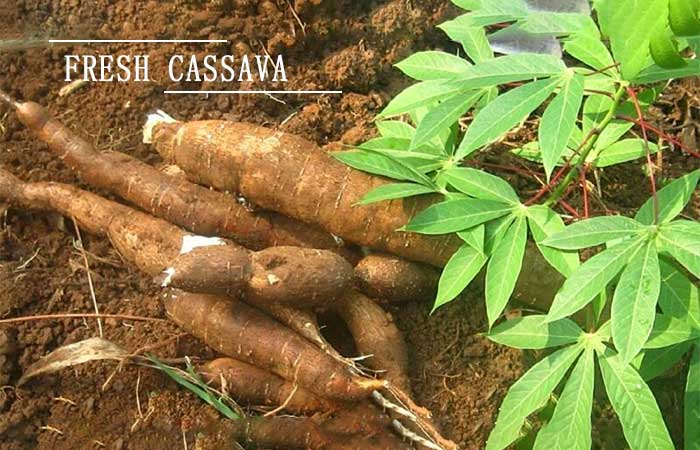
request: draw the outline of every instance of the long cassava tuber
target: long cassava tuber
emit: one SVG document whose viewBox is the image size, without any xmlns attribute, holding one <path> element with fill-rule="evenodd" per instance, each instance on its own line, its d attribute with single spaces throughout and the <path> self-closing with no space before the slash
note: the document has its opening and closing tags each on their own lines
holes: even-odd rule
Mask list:
<svg viewBox="0 0 700 450">
<path fill-rule="evenodd" d="M 307 223 L 317 224 L 335 235 L 354 243 L 442 267 L 461 244 L 456 236 L 434 237 L 396 231 L 410 221 L 413 216 L 435 200 L 431 198 L 400 200 L 365 206 L 355 205 L 365 194 L 388 181 L 352 169 L 335 160 L 313 143 L 296 136 L 249 124 L 220 121 L 207 121 L 183 123 L 170 123 L 164 119 L 160 123 L 152 120 L 145 132 L 163 158 L 179 166 L 198 182 L 223 190 L 236 192 L 263 208 L 276 211 Z"/>
<path fill-rule="evenodd" d="M 200 373 L 206 381 L 222 389 L 238 402 L 250 405 L 277 407 L 283 406 L 286 411 L 302 415 L 319 412 L 328 412 L 337 409 L 343 405 L 320 397 L 297 385 L 270 372 L 232 358 L 220 358 L 209 362 L 199 368 Z"/>
<path fill-rule="evenodd" d="M 52 152 L 79 174 L 83 181 L 93 186 L 108 190 L 154 215 L 201 235 L 227 237 L 250 249 L 257 250 L 279 245 L 286 245 L 341 250 L 339 241 L 326 232 L 275 213 L 250 211 L 231 196 L 196 185 L 183 178 L 171 176 L 127 155 L 112 151 L 98 152 L 86 141 L 52 118 L 47 110 L 34 102 L 14 103 L 19 120 L 35 133 L 38 138 L 47 144 Z"/>
<path fill-rule="evenodd" d="M 71 186 L 58 183 L 24 183 L 8 172 L 0 169 L 0 198 L 25 208 L 57 211 L 76 220 L 80 226 L 91 233 L 107 237 L 123 258 L 148 274 L 159 277 L 164 285 L 193 289 L 198 287 L 207 292 L 238 294 L 238 289 L 247 300 L 256 303 L 285 301 L 300 306 L 314 306 L 340 296 L 352 282 L 352 267 L 341 257 L 330 251 L 303 249 L 295 247 L 275 247 L 259 252 L 252 252 L 236 245 L 228 245 L 222 240 L 190 235 L 172 224 Z M 298 269 L 300 267 L 325 268 L 314 273 Z"/>
<path fill-rule="evenodd" d="M 356 288 L 370 297 L 387 301 L 391 303 L 403 303 L 415 301 L 424 301 L 434 298 L 436 293 L 440 274 L 435 268 L 427 265 L 406 260 L 392 255 L 380 254 L 372 254 L 365 257 L 355 266 L 354 275 Z"/>
<path fill-rule="evenodd" d="M 186 331 L 201 339 L 212 348 L 221 353 L 274 373 L 286 380 L 294 382 L 322 397 L 344 400 L 356 400 L 367 397 L 374 390 L 384 387 L 383 381 L 360 377 L 350 372 L 349 368 L 325 353 L 302 337 L 244 303 L 224 297 L 170 290 L 164 294 L 163 300 L 169 317 Z"/>
<path fill-rule="evenodd" d="M 391 315 L 383 310 L 377 303 L 358 292 L 351 291 L 334 304 L 334 309 L 346 324 L 352 335 L 357 349 L 362 356 L 368 356 L 362 362 L 369 367 L 379 372 L 381 376 L 403 391 L 410 392 L 410 380 L 408 376 L 408 352 L 403 336 L 395 324 Z"/>
</svg>

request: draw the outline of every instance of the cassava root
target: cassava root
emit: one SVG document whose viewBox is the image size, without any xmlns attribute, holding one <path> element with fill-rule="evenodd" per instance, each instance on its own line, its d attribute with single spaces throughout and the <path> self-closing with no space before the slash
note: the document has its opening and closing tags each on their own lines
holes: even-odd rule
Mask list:
<svg viewBox="0 0 700 450">
<path fill-rule="evenodd" d="M 365 194 L 388 181 L 352 169 L 335 160 L 314 144 L 300 137 L 249 124 L 220 121 L 206 121 L 183 123 L 162 122 L 149 124 L 147 131 L 152 137 L 152 143 L 164 159 L 180 167 L 198 182 L 226 191 L 237 192 L 263 208 L 275 211 L 304 222 L 318 225 L 333 234 L 354 243 L 442 267 L 461 244 L 456 236 L 435 237 L 395 231 L 410 221 L 415 214 L 434 202 L 435 198 L 415 198 L 362 206 L 355 205 Z"/>
<path fill-rule="evenodd" d="M 390 314 L 384 311 L 377 303 L 358 292 L 351 291 L 340 299 L 333 307 L 336 312 L 346 324 L 352 335 L 358 350 L 361 356 L 369 356 L 362 362 L 367 366 L 379 372 L 380 376 L 388 380 L 395 386 L 405 392 L 410 392 L 410 380 L 408 374 L 408 353 L 403 336 L 394 323 Z"/>
<path fill-rule="evenodd" d="M 391 303 L 404 303 L 418 301 L 423 301 L 434 298 L 436 293 L 440 274 L 435 268 L 427 265 L 406 260 L 392 255 L 380 254 L 370 254 L 362 259 L 355 267 L 354 273 L 355 287 L 362 292 L 370 297 L 387 301 Z"/>
<path fill-rule="evenodd" d="M 305 339 L 242 302 L 223 297 L 201 294 L 193 294 L 171 289 L 164 294 L 163 300 L 169 317 L 186 331 L 201 339 L 209 346 L 221 353 L 274 373 L 288 381 L 294 382 L 323 397 L 342 400 L 357 400 L 368 397 L 371 391 L 385 387 L 385 382 L 358 376 L 350 372 L 349 368 L 323 352 Z"/>
<path fill-rule="evenodd" d="M 247 301 L 258 304 L 281 302 L 290 302 L 298 306 L 313 306 L 319 303 L 326 304 L 343 293 L 351 283 L 352 268 L 343 258 L 329 251 L 305 249 L 293 247 L 275 247 L 258 252 L 251 252 L 241 247 L 220 240 L 189 235 L 172 224 L 71 186 L 58 183 L 24 183 L 8 172 L 0 169 L 0 197 L 22 208 L 52 210 L 75 219 L 82 228 L 93 234 L 106 236 L 124 259 L 158 280 L 163 285 L 235 295 L 243 294 Z M 302 269 L 309 266 L 314 272 Z"/>
<path fill-rule="evenodd" d="M 284 245 L 328 249 L 347 253 L 337 239 L 319 229 L 275 213 L 250 211 L 231 196 L 196 185 L 183 178 L 166 174 L 130 156 L 112 151 L 98 152 L 86 141 L 52 118 L 46 109 L 34 102 L 14 103 L 18 117 L 22 123 L 34 132 L 37 137 L 48 145 L 50 150 L 80 176 L 83 181 L 95 187 L 108 190 L 150 213 L 198 234 L 208 236 L 219 236 L 229 238 L 252 250 L 260 250 L 271 246 Z"/>
</svg>

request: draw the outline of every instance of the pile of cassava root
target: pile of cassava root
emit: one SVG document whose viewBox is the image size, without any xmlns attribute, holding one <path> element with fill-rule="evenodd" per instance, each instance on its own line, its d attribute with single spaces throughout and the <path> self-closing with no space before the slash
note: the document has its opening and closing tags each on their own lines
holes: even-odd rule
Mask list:
<svg viewBox="0 0 700 450">
<path fill-rule="evenodd" d="M 88 185 L 114 193 L 138 210 L 68 185 L 56 183 L 25 183 L 0 167 L 0 200 L 21 208 L 56 211 L 75 220 L 84 231 L 108 238 L 123 259 L 149 275 L 164 289 L 163 300 L 169 318 L 224 356 L 199 368 L 206 380 L 222 387 L 242 405 L 265 406 L 294 416 L 253 416 L 237 421 L 198 424 L 198 436 L 225 436 L 246 445 L 264 448 L 327 450 L 352 449 L 387 450 L 417 448 L 456 449 L 456 445 L 439 434 L 428 412 L 411 402 L 407 350 L 401 333 L 378 302 L 398 303 L 432 298 L 439 276 L 435 267 L 442 268 L 461 243 L 455 236 L 426 236 L 395 231 L 436 199 L 429 197 L 355 206 L 366 193 L 387 181 L 344 166 L 318 147 L 302 138 L 248 124 L 219 121 L 180 123 L 161 112 L 149 116 L 143 136 L 171 166 L 162 171 L 119 152 L 99 152 L 54 119 L 38 103 L 18 102 L 0 91 L 0 99 L 14 108 L 19 119 Z M 349 360 L 338 353 L 320 332 L 316 313 L 331 310 L 346 323 L 362 360 Z M 520 297 L 532 296 L 521 288 Z M 524 266 L 534 271 L 537 263 Z"/>
</svg>

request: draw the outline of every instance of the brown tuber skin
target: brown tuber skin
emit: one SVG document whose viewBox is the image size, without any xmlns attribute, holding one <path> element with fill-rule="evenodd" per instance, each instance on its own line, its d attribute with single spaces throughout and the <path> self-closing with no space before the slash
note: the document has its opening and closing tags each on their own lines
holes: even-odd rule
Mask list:
<svg viewBox="0 0 700 450">
<path fill-rule="evenodd" d="M 200 367 L 199 371 L 205 381 L 219 387 L 225 386 L 226 392 L 239 402 L 252 405 L 279 407 L 283 405 L 285 410 L 292 413 L 304 415 L 317 412 L 328 412 L 337 409 L 340 405 L 319 397 L 305 389 L 295 385 L 274 374 L 267 371 L 232 358 L 219 358 Z"/>
<path fill-rule="evenodd" d="M 340 400 L 357 400 L 367 397 L 371 392 L 384 386 L 383 381 L 364 378 L 351 374 L 348 367 L 337 361 L 297 334 L 245 304 L 228 298 L 202 294 L 194 294 L 174 290 L 164 294 L 164 303 L 169 317 L 186 331 L 201 339 L 212 348 L 221 353 L 274 373 L 288 381 L 292 381 L 322 397 Z"/>
<path fill-rule="evenodd" d="M 436 237 L 395 231 L 410 221 L 415 214 L 434 202 L 434 198 L 415 198 L 362 206 L 355 205 L 365 194 L 388 181 L 352 169 L 335 160 L 314 144 L 300 137 L 249 124 L 220 121 L 203 121 L 186 123 L 164 123 L 154 126 L 152 143 L 164 159 L 179 166 L 198 182 L 223 190 L 238 192 L 255 204 L 308 223 L 313 223 L 350 242 L 442 267 L 460 246 L 460 240 L 455 236 Z"/>
<path fill-rule="evenodd" d="M 181 254 L 183 242 L 192 236 L 172 224 L 71 186 L 58 183 L 24 183 L 8 172 L 0 169 L 0 198 L 25 208 L 57 211 L 76 220 L 82 228 L 96 235 L 106 236 L 124 259 L 148 274 L 155 276 L 164 284 L 176 287 L 181 286 L 193 289 L 198 287 L 207 292 L 223 292 L 248 295 L 251 302 L 262 304 L 284 301 L 301 307 L 325 304 L 342 294 L 351 284 L 352 268 L 344 259 L 332 252 L 279 246 L 256 254 L 236 245 L 220 245 L 196 248 L 189 253 Z M 311 273 L 299 267 L 325 267 L 324 271 Z M 163 277 L 163 270 L 171 267 L 170 276 Z"/>
<path fill-rule="evenodd" d="M 50 150 L 80 176 L 86 183 L 112 192 L 152 214 L 201 235 L 227 237 L 250 249 L 257 250 L 279 245 L 288 245 L 341 251 L 341 247 L 337 240 L 321 230 L 275 213 L 261 212 L 253 213 L 231 196 L 196 185 L 183 178 L 166 174 L 127 155 L 116 152 L 98 152 L 88 143 L 50 116 L 47 110 L 34 102 L 16 103 L 17 114 L 21 122 L 35 133 L 39 139 L 48 144 Z"/>
<path fill-rule="evenodd" d="M 430 266 L 402 259 L 391 255 L 379 254 L 373 254 L 365 257 L 357 264 L 354 271 L 355 287 L 370 297 L 385 300 L 391 303 L 404 303 L 429 300 L 435 297 L 440 276 L 439 272 Z"/>
<path fill-rule="evenodd" d="M 391 315 L 383 310 L 377 303 L 358 292 L 352 291 L 338 301 L 334 309 L 345 323 L 353 336 L 357 348 L 361 355 L 372 355 L 362 362 L 371 368 L 382 372 L 382 376 L 404 392 L 410 392 L 410 380 L 408 374 L 408 351 L 402 334 L 393 321 Z"/>
</svg>

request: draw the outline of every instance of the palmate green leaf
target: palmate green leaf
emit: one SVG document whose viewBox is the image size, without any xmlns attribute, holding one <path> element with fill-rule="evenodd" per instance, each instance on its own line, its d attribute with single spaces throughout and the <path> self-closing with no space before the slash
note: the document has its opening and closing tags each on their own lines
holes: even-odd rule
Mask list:
<svg viewBox="0 0 700 450">
<path fill-rule="evenodd" d="M 613 53 L 615 60 L 621 63 L 621 72 L 624 79 L 630 81 L 636 78 L 649 61 L 649 46 L 652 35 L 668 20 L 668 0 L 603 0 L 597 2 L 598 16 L 604 18 L 600 22 L 603 33 L 609 36 Z"/>
<path fill-rule="evenodd" d="M 548 321 L 555 321 L 570 316 L 585 306 L 609 284 L 626 265 L 631 258 L 644 244 L 644 239 L 638 238 L 623 241 L 599 253 L 588 260 L 583 264 L 566 280 L 554 299 L 548 315 Z"/>
<path fill-rule="evenodd" d="M 368 150 L 350 150 L 346 151 L 331 152 L 331 155 L 336 159 L 349 166 L 362 171 L 395 179 L 405 181 L 412 181 L 418 183 L 426 183 L 426 178 L 419 173 L 413 170 L 391 158 Z"/>
<path fill-rule="evenodd" d="M 474 249 L 480 252 L 484 253 L 485 233 L 485 226 L 486 225 L 482 224 L 467 230 L 460 231 L 456 233 L 463 241 Z"/>
<path fill-rule="evenodd" d="M 621 422 L 626 439 L 632 449 L 674 450 L 673 444 L 655 399 L 648 386 L 634 368 L 624 362 L 611 349 L 606 349 L 605 353 L 598 358 L 607 394 L 613 407 Z"/>
<path fill-rule="evenodd" d="M 685 321 L 665 314 L 658 314 L 655 319 L 653 330 L 648 341 L 645 345 L 645 349 L 657 349 L 677 345 L 689 341 L 697 339 L 700 335 L 700 330 L 695 329 L 692 325 Z"/>
<path fill-rule="evenodd" d="M 503 450 L 519 438 L 524 422 L 529 415 L 545 406 L 554 390 L 583 350 L 582 345 L 573 345 L 557 351 L 544 358 L 527 371 L 521 378 L 512 385 L 501 405 L 496 423 L 488 438 L 486 450 Z"/>
<path fill-rule="evenodd" d="M 674 79 L 678 79 L 690 77 L 696 77 L 700 72 L 700 59 L 686 59 L 687 65 L 681 68 L 675 69 L 667 69 L 654 65 L 646 68 L 633 80 L 633 84 L 642 85 Z"/>
<path fill-rule="evenodd" d="M 631 161 L 645 157 L 648 149 L 649 153 L 653 154 L 659 152 L 659 147 L 655 144 L 651 143 L 647 143 L 642 139 L 625 139 L 615 143 L 599 152 L 593 163 L 596 167 L 603 168 Z"/>
<path fill-rule="evenodd" d="M 367 193 L 358 203 L 358 205 L 365 205 L 382 201 L 406 198 L 430 193 L 434 192 L 433 188 L 413 183 L 395 183 L 380 186 Z"/>
<path fill-rule="evenodd" d="M 556 347 L 576 343 L 583 333 L 580 327 L 570 319 L 564 319 L 550 323 L 545 323 L 546 315 L 532 315 L 506 321 L 495 327 L 486 335 L 491 341 L 517 349 L 542 349 Z"/>
<path fill-rule="evenodd" d="M 658 235 L 663 251 L 667 252 L 696 277 L 700 277 L 700 223 L 687 221 L 675 221 L 670 226 L 662 227 Z"/>
<path fill-rule="evenodd" d="M 638 252 L 631 259 L 623 272 L 614 294 L 611 311 L 612 339 L 623 362 L 629 363 L 641 350 L 651 334 L 654 324 L 655 312 L 660 290 L 660 270 L 657 250 L 654 241 L 650 241 Z"/>
<path fill-rule="evenodd" d="M 659 216 L 660 223 L 665 223 L 670 221 L 680 214 L 692 197 L 693 192 L 696 190 L 700 176 L 700 170 L 697 170 L 677 179 L 658 191 L 657 196 L 660 207 Z M 654 224 L 654 202 L 652 197 L 640 208 L 634 219 L 644 224 L 649 225 Z"/>
<path fill-rule="evenodd" d="M 572 72 L 561 87 L 559 92 L 546 109 L 542 117 L 538 132 L 539 142 L 546 174 L 548 180 L 566 148 L 576 125 L 576 120 L 583 100 L 584 88 L 584 76 Z"/>
<path fill-rule="evenodd" d="M 543 244 L 547 246 L 561 249 L 572 250 L 587 248 L 606 243 L 618 239 L 627 237 L 645 231 L 646 227 L 633 219 L 622 216 L 601 216 L 576 222 L 570 225 L 564 230 L 545 240 Z"/>
<path fill-rule="evenodd" d="M 439 283 L 437 297 L 433 309 L 433 311 L 456 298 L 471 282 L 481 270 L 486 263 L 487 257 L 481 252 L 475 249 L 466 243 L 450 258 L 442 273 Z"/>
<path fill-rule="evenodd" d="M 501 84 L 547 77 L 563 74 L 566 68 L 560 58 L 551 55 L 531 54 L 512 54 L 490 59 L 474 65 L 469 68 L 464 75 L 447 84 L 458 86 L 466 85 L 473 89 L 501 85 Z"/>
<path fill-rule="evenodd" d="M 491 255 L 487 268 L 485 287 L 486 307 L 490 328 L 495 323 L 505 308 L 515 288 L 522 266 L 527 238 L 527 219 L 523 216 L 515 219 L 515 220 Z"/>
<path fill-rule="evenodd" d="M 420 213 L 405 227 L 406 231 L 428 234 L 445 234 L 465 230 L 511 213 L 512 206 L 498 202 L 475 199 L 458 199 L 445 201 L 431 206 Z"/>
<path fill-rule="evenodd" d="M 483 94 L 483 90 L 477 90 L 454 96 L 446 100 L 436 107 L 428 112 L 420 122 L 410 146 L 413 150 L 423 145 L 427 144 L 443 131 L 450 128 L 454 124 L 472 107 Z"/>
<path fill-rule="evenodd" d="M 493 59 L 494 55 L 487 39 L 485 31 L 483 27 L 473 27 L 465 26 L 457 21 L 449 21 L 437 26 L 441 29 L 454 41 L 459 42 L 469 58 L 475 63 L 480 63 L 489 59 Z"/>
<path fill-rule="evenodd" d="M 481 110 L 475 117 L 470 126 L 456 153 L 456 159 L 460 160 L 480 148 L 491 143 L 506 133 L 525 119 L 552 94 L 559 83 L 559 79 L 547 79 L 529 83 L 507 92 L 498 97 Z"/>
<path fill-rule="evenodd" d="M 642 351 L 635 359 L 632 364 L 638 371 L 644 380 L 649 381 L 663 374 L 669 370 L 681 360 L 694 343 L 689 341 L 677 345 L 655 349 L 647 349 Z"/>
<path fill-rule="evenodd" d="M 700 290 L 680 271 L 671 264 L 662 259 L 660 260 L 661 276 L 661 289 L 659 299 L 659 304 L 664 314 L 687 322 L 696 328 L 700 329 Z"/>
<path fill-rule="evenodd" d="M 591 418 L 593 402 L 593 394 L 595 379 L 595 366 L 594 353 L 593 349 L 587 349 L 580 358 L 569 377 L 560 397 L 552 418 L 537 435 L 533 450 L 590 450 L 592 443 L 592 433 Z"/>
<path fill-rule="evenodd" d="M 687 450 L 696 450 L 700 449 L 700 427 L 697 426 L 700 421 L 700 345 L 697 341 L 693 347 L 692 356 L 689 363 L 684 399 L 684 448 Z"/>
<path fill-rule="evenodd" d="M 403 121 L 389 120 L 384 121 L 380 121 L 376 123 L 379 132 L 382 137 L 412 140 L 417 130 L 411 125 Z"/>
<path fill-rule="evenodd" d="M 441 174 L 443 178 L 453 187 L 459 191 L 473 197 L 486 200 L 490 200 L 515 205 L 521 204 L 517 194 L 508 182 L 499 177 L 477 169 L 467 168 L 451 168 Z"/>
<path fill-rule="evenodd" d="M 576 33 L 564 43 L 564 51 L 578 60 L 597 70 L 601 70 L 611 68 L 605 73 L 613 73 L 615 69 L 613 68 L 614 62 L 612 56 L 603 42 L 596 36 L 586 33 Z"/>
<path fill-rule="evenodd" d="M 458 84 L 443 80 L 428 80 L 412 85 L 394 97 L 382 112 L 378 116 L 378 118 L 383 118 L 405 114 L 425 106 L 431 105 L 436 102 L 450 97 L 470 91 L 472 88 L 465 84 Z"/>
<path fill-rule="evenodd" d="M 564 223 L 560 216 L 550 208 L 543 205 L 535 205 L 527 208 L 527 213 L 530 230 L 537 246 L 546 261 L 560 273 L 566 277 L 570 276 L 576 268 L 580 267 L 580 261 L 578 253 L 574 251 L 561 250 L 543 245 L 543 241 L 555 234 L 562 231 L 566 228 Z"/>
<path fill-rule="evenodd" d="M 439 51 L 425 51 L 415 53 L 395 65 L 406 75 L 419 81 L 449 79 L 454 78 L 464 73 L 471 65 L 467 60 L 454 55 Z"/>
</svg>

